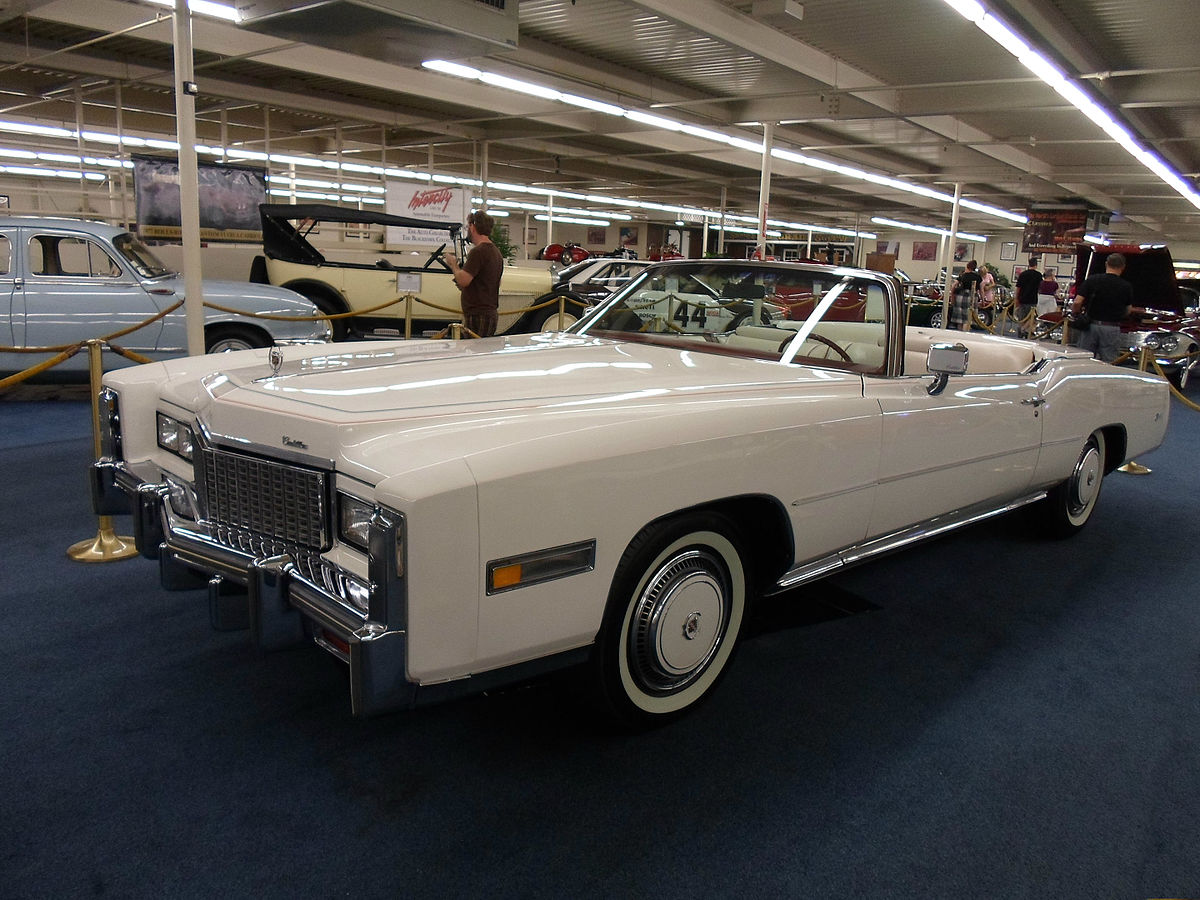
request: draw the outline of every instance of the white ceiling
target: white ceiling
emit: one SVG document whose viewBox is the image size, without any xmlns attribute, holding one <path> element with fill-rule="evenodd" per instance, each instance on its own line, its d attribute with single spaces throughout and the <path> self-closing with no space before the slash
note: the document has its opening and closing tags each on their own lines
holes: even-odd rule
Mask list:
<svg viewBox="0 0 1200 900">
<path fill-rule="evenodd" d="M 459 42 L 461 63 L 757 140 L 765 121 L 777 122 L 776 145 L 951 192 L 960 183 L 965 197 L 1019 212 L 1031 204 L 1080 202 L 1115 213 L 1112 232 L 1130 238 L 1200 241 L 1200 212 L 942 0 L 804 0 L 802 19 L 765 15 L 747 0 L 520 0 L 518 47 L 487 52 L 478 42 Z M 749 152 L 421 69 L 422 41 L 362 41 L 366 56 L 316 45 L 330 42 L 322 34 L 300 42 L 197 16 L 194 27 L 199 139 L 295 153 L 343 151 L 365 161 L 383 161 L 478 176 L 486 144 L 489 179 L 716 208 L 724 187 L 730 207 L 753 214 L 757 207 L 760 159 Z M 173 134 L 171 29 L 168 19 L 155 24 L 156 7 L 130 0 L 0 0 L 0 117 L 73 125 L 79 108 L 88 127 L 112 127 L 119 92 L 124 130 L 141 133 Z M 1200 171 L 1200 13 L 1194 0 L 990 0 L 984 3 L 1053 58 L 1193 186 Z M 801 165 L 776 161 L 772 184 L 771 216 L 847 226 L 875 214 L 945 226 L 950 212 L 943 203 Z M 342 0 L 330 6 L 330 19 L 354 38 L 357 8 Z M 987 233 L 1012 225 L 965 210 L 962 226 Z M 504 7 L 504 0 L 442 0 L 470 9 L 472 3 Z"/>
</svg>

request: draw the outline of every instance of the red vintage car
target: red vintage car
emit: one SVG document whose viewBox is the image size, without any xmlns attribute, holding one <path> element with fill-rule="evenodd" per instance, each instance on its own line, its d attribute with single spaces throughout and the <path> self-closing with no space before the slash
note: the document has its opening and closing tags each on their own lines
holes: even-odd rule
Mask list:
<svg viewBox="0 0 1200 900">
<path fill-rule="evenodd" d="M 570 242 L 566 243 L 551 243 L 538 252 L 537 258 L 554 261 L 564 266 L 582 262 L 592 256 L 589 252 L 576 243 Z"/>
</svg>

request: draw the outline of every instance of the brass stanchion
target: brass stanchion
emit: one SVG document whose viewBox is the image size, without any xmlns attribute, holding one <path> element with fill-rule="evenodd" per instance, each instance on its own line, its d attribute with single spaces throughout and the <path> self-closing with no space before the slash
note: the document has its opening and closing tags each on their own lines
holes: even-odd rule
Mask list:
<svg viewBox="0 0 1200 900">
<path fill-rule="evenodd" d="M 450 339 L 456 341 L 462 340 L 462 336 L 463 324 L 459 322 L 450 323 Z"/>
<path fill-rule="evenodd" d="M 76 543 L 67 549 L 67 556 L 74 561 L 92 563 L 116 561 L 136 556 L 138 552 L 132 537 L 115 535 L 111 516 L 101 515 L 98 519 L 98 532 L 94 538 Z M 96 338 L 85 342 L 88 349 L 90 382 L 92 397 L 93 457 L 99 459 L 102 450 L 99 418 L 100 414 L 98 394 L 102 375 L 102 365 L 101 360 L 102 342 Z"/>
<path fill-rule="evenodd" d="M 411 340 L 412 334 L 412 308 L 413 296 L 410 291 L 405 298 L 405 340 Z"/>
<path fill-rule="evenodd" d="M 560 294 L 558 305 L 558 329 L 559 333 L 565 329 L 565 297 Z"/>
<path fill-rule="evenodd" d="M 1131 460 L 1118 468 L 1117 471 L 1125 474 L 1138 475 L 1147 475 L 1151 473 L 1151 469 L 1133 460 Z M 1142 346 L 1139 362 L 1139 370 L 1144 372 L 1147 371 L 1148 357 L 1148 347 Z"/>
</svg>

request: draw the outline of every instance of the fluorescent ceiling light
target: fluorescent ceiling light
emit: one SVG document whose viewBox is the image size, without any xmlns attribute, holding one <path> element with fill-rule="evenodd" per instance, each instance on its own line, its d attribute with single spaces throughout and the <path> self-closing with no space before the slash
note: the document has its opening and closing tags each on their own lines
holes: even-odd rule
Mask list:
<svg viewBox="0 0 1200 900">
<path fill-rule="evenodd" d="M 471 80 L 477 80 L 502 88 L 600 111 L 663 130 L 682 133 L 757 154 L 765 152 L 763 140 L 755 141 L 638 110 L 628 109 L 572 94 L 564 93 L 551 88 L 443 60 L 425 60 L 421 65 L 427 69 Z M 953 195 L 927 187 L 829 160 L 825 160 L 781 148 L 771 148 L 772 155 L 798 164 L 828 171 L 947 203 L 954 203 Z M 1025 216 L 984 204 L 977 204 L 971 208 L 983 213 L 1025 223 Z M 983 18 L 983 8 L 972 0 L 957 0 L 966 8 L 978 8 L 978 17 Z M 675 211 L 663 206 L 663 211 Z"/>
<path fill-rule="evenodd" d="M 240 16 L 235 8 L 208 0 L 189 0 L 188 7 L 191 13 L 217 18 L 236 23 L 240 21 Z M 176 4 L 173 0 L 148 0 L 153 4 L 174 9 Z"/>
<path fill-rule="evenodd" d="M 607 226 L 611 224 L 610 220 L 595 218 L 586 218 L 566 216 L 553 216 L 553 222 L 576 224 L 599 226 Z M 539 214 L 533 217 L 539 221 L 550 221 L 552 216 Z"/>
<path fill-rule="evenodd" d="M 438 59 L 422 61 L 422 67 L 446 74 L 473 80 L 479 78 L 481 74 L 480 70 L 468 66 Z"/>
<path fill-rule="evenodd" d="M 949 236 L 951 233 L 949 229 L 944 229 L 931 226 L 926 226 L 880 217 L 872 217 L 871 221 L 874 223 L 902 229 Z M 975 241 L 986 242 L 987 236 L 959 231 L 954 233 L 956 237 Z"/>
<path fill-rule="evenodd" d="M 1066 76 L 1056 65 L 1035 49 L 1013 30 L 975 0 L 944 0 L 947 4 L 978 26 L 986 34 L 1019 59 L 1021 63 L 1097 125 L 1131 155 L 1194 206 L 1200 209 L 1200 193 L 1157 156 L 1142 146 L 1141 142 L 1100 105 L 1091 100 L 1083 90 Z"/>
<path fill-rule="evenodd" d="M 1090 243 L 1105 246 L 1109 246 L 1110 242 L 1104 235 L 1088 233 L 1084 235 L 1084 241 Z"/>
</svg>

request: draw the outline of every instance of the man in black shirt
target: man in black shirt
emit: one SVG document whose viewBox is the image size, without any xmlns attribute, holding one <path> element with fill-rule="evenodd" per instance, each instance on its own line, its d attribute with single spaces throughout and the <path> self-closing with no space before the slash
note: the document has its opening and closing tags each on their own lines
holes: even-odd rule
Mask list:
<svg viewBox="0 0 1200 900">
<path fill-rule="evenodd" d="M 1105 273 L 1088 277 L 1078 289 L 1073 305 L 1073 313 L 1086 312 L 1091 322 L 1090 326 L 1080 332 L 1078 346 L 1091 352 L 1105 362 L 1113 362 L 1122 351 L 1120 324 L 1130 313 L 1133 300 L 1132 284 L 1120 277 L 1127 261 L 1121 253 L 1112 253 L 1106 260 Z"/>
<path fill-rule="evenodd" d="M 1038 301 L 1038 292 L 1043 279 L 1043 274 L 1038 269 L 1038 258 L 1030 258 L 1028 267 L 1016 279 L 1016 317 L 1019 322 L 1026 321 L 1031 314 L 1035 314 Z M 1023 332 L 1023 336 L 1031 336 L 1035 328 L 1031 325 L 1027 332 Z"/>
</svg>

